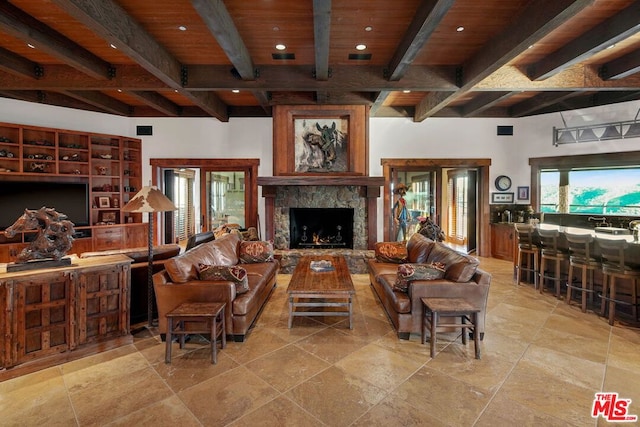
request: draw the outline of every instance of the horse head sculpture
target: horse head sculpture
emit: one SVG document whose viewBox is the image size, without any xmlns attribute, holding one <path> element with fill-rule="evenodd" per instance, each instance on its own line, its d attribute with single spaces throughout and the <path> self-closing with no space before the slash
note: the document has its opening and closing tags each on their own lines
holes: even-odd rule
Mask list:
<svg viewBox="0 0 640 427">
<path fill-rule="evenodd" d="M 28 261 L 36 259 L 49 259 L 60 260 L 71 249 L 73 240 L 74 230 L 74 224 L 68 220 L 66 214 L 56 212 L 54 208 L 43 207 L 37 210 L 25 209 L 24 214 L 20 217 L 9 227 L 4 232 L 7 237 L 14 237 L 16 232 L 38 230 L 36 237 L 17 257 L 16 263 L 25 263 Z"/>
</svg>

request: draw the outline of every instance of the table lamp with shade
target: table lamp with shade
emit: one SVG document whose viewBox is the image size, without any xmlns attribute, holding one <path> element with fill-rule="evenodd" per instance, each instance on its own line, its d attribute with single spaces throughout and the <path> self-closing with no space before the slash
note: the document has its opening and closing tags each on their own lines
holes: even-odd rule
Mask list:
<svg viewBox="0 0 640 427">
<path fill-rule="evenodd" d="M 175 211 L 177 208 L 170 199 L 169 199 L 155 186 L 150 185 L 142 188 L 122 209 L 123 212 L 138 213 L 148 213 L 148 273 L 147 292 L 148 326 L 151 327 L 153 318 L 153 302 L 154 298 L 153 283 L 153 214 L 159 212 Z"/>
</svg>

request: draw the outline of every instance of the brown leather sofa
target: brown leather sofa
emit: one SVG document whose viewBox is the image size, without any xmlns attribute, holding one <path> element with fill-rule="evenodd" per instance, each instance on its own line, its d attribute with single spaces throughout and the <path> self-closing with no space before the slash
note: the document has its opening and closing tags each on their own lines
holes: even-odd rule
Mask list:
<svg viewBox="0 0 640 427">
<path fill-rule="evenodd" d="M 405 261 L 389 262 L 388 257 L 383 263 L 378 255 L 378 249 L 383 242 L 377 244 L 376 251 L 377 258 L 368 261 L 368 265 L 371 285 L 397 331 L 399 338 L 408 340 L 411 333 L 421 334 L 423 314 L 423 306 L 420 297 L 455 297 L 464 298 L 480 309 L 477 328 L 481 339 L 484 337 L 486 308 L 491 278 L 490 274 L 478 268 L 479 261 L 472 257 L 458 252 L 439 242 L 433 241 L 416 232 L 406 244 L 406 257 Z M 406 293 L 393 289 L 398 275 L 398 265 L 406 262 L 422 264 L 443 263 L 446 271 L 442 279 L 411 281 Z"/>
<path fill-rule="evenodd" d="M 137 248 L 132 248 L 91 252 L 85 252 L 80 255 L 81 258 L 119 254 L 123 254 L 133 259 L 131 267 L 130 308 L 130 324 L 133 325 L 148 321 L 148 247 L 139 247 Z M 167 260 L 179 254 L 181 250 L 180 246 L 176 244 L 166 244 L 153 247 L 153 253 L 152 272 L 154 273 L 164 270 L 164 265 Z M 157 307 L 154 299 L 153 304 L 153 317 L 157 319 Z"/>
<path fill-rule="evenodd" d="M 166 314 L 184 302 L 225 302 L 226 334 L 239 342 L 244 341 L 245 336 L 275 287 L 279 264 L 271 254 L 269 262 L 240 262 L 241 243 L 262 244 L 266 242 L 243 242 L 240 234 L 234 232 L 202 244 L 167 261 L 165 269 L 152 277 L 159 310 L 159 332 L 164 336 L 167 327 Z M 249 291 L 240 294 L 236 293 L 236 285 L 233 281 L 223 280 L 200 280 L 198 270 L 200 264 L 215 266 L 229 266 L 238 265 L 246 269 Z"/>
</svg>

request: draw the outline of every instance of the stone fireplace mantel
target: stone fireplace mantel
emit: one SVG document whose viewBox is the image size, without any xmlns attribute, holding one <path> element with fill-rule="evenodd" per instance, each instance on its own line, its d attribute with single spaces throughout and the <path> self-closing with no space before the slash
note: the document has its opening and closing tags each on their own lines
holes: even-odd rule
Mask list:
<svg viewBox="0 0 640 427">
<path fill-rule="evenodd" d="M 325 186 L 338 187 L 359 187 L 359 193 L 360 197 L 366 198 L 367 222 L 367 236 L 366 243 L 368 249 L 373 249 L 378 240 L 377 231 L 377 201 L 381 193 L 380 188 L 385 185 L 384 177 L 373 177 L 357 175 L 307 176 L 286 176 L 257 177 L 257 185 L 262 187 L 262 195 L 265 199 L 265 237 L 270 240 L 275 240 L 275 219 L 276 208 L 282 208 L 276 206 L 276 196 L 279 188 L 295 186 L 312 186 L 321 187 Z"/>
</svg>

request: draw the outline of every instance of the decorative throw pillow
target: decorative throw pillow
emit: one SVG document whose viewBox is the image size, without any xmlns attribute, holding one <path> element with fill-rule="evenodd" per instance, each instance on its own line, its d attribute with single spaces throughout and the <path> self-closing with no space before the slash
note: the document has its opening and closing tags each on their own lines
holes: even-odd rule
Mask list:
<svg viewBox="0 0 640 427">
<path fill-rule="evenodd" d="M 408 258 L 408 254 L 406 245 L 402 242 L 378 242 L 375 246 L 375 256 L 377 261 L 380 262 L 399 263 L 398 264 L 407 262 Z"/>
<path fill-rule="evenodd" d="M 393 289 L 402 292 L 408 292 L 408 289 L 410 282 L 418 280 L 434 280 L 443 278 L 446 272 L 444 264 L 440 263 L 422 264 L 409 263 L 407 264 L 402 264 L 398 266 L 396 282 Z"/>
<path fill-rule="evenodd" d="M 266 241 L 243 241 L 240 243 L 239 254 L 240 263 L 253 263 L 270 262 L 274 260 L 274 254 L 273 243 Z"/>
<path fill-rule="evenodd" d="M 237 266 L 216 266 L 200 264 L 199 267 L 199 276 L 200 280 L 219 280 L 230 281 L 235 284 L 237 294 L 241 294 L 249 291 L 247 272 L 244 268 Z"/>
</svg>

